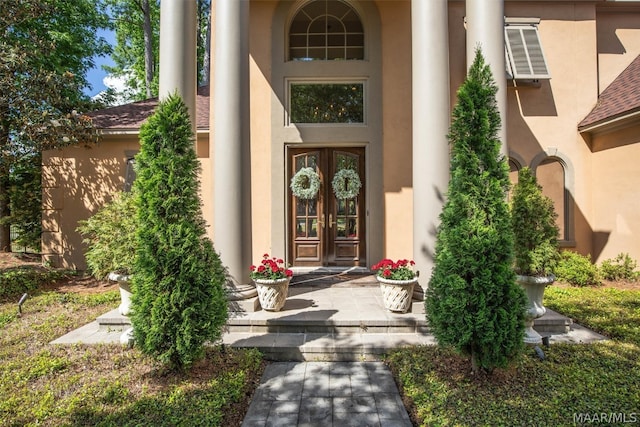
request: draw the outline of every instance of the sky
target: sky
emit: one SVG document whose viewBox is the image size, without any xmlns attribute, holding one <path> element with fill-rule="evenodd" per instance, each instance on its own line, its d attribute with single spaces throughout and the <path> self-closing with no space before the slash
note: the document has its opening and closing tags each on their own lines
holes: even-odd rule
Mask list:
<svg viewBox="0 0 640 427">
<path fill-rule="evenodd" d="M 113 65 L 113 62 L 109 56 L 105 57 L 94 57 L 95 67 L 87 73 L 87 78 L 92 87 L 91 89 L 87 88 L 84 91 L 87 95 L 92 97 L 96 95 L 100 92 L 106 89 L 103 79 L 108 75 L 101 67 L 103 65 Z M 113 31 L 100 30 L 97 35 L 103 37 L 110 43 L 115 43 L 115 34 Z"/>
</svg>

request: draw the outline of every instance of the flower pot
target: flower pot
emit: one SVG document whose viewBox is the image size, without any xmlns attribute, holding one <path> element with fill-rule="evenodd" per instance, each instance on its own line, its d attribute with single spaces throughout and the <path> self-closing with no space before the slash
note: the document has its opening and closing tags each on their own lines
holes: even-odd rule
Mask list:
<svg viewBox="0 0 640 427">
<path fill-rule="evenodd" d="M 376 276 L 379 283 L 382 294 L 383 302 L 385 309 L 394 312 L 406 313 L 411 306 L 414 287 L 418 281 L 418 277 L 408 280 L 394 280 Z"/>
<path fill-rule="evenodd" d="M 254 279 L 259 301 L 264 310 L 273 311 L 280 311 L 285 304 L 288 293 L 289 284 L 291 279 L 289 276 L 285 278 L 272 280 L 262 279 Z"/>
<path fill-rule="evenodd" d="M 527 298 L 527 308 L 525 316 L 525 333 L 524 342 L 530 344 L 536 344 L 541 343 L 542 339 L 541 335 L 533 329 L 534 320 L 546 314 L 546 309 L 542 303 L 544 292 L 547 285 L 552 284 L 555 280 L 555 276 L 523 276 L 517 275 L 517 283 L 524 288 Z"/>
<path fill-rule="evenodd" d="M 121 303 L 119 306 L 119 313 L 127 317 L 130 312 L 131 300 L 132 294 L 130 280 L 131 276 L 113 272 L 108 275 L 109 280 L 117 282 L 119 286 L 120 293 L 121 299 Z"/>
</svg>

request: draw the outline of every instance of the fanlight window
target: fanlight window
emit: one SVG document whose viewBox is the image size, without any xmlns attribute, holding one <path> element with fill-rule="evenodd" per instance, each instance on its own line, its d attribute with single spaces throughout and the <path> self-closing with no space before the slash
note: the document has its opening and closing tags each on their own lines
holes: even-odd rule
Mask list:
<svg viewBox="0 0 640 427">
<path fill-rule="evenodd" d="M 354 9 L 344 1 L 336 0 L 312 0 L 306 4 L 297 12 L 292 21 L 289 31 L 289 60 L 364 60 L 364 31 L 360 18 Z"/>
</svg>

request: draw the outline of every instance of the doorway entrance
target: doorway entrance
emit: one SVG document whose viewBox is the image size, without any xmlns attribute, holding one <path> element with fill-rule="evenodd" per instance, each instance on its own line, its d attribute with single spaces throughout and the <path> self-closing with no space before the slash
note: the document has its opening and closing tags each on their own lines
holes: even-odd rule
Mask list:
<svg viewBox="0 0 640 427">
<path fill-rule="evenodd" d="M 295 196 L 288 184 L 289 211 L 288 220 L 290 261 L 293 266 L 326 267 L 330 266 L 343 267 L 366 266 L 365 201 L 365 148 L 289 148 L 288 153 L 288 165 L 287 184 L 303 168 L 311 168 L 318 175 L 320 182 L 319 190 L 313 198 L 307 199 Z"/>
</svg>

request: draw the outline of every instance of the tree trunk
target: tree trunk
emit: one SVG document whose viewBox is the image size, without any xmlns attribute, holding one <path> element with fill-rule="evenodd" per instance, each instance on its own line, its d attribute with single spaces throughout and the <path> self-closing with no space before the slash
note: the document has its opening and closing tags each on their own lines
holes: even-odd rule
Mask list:
<svg viewBox="0 0 640 427">
<path fill-rule="evenodd" d="M 152 86 L 154 75 L 154 69 L 155 69 L 153 53 L 153 37 L 150 7 L 149 0 L 143 0 L 142 3 L 143 19 L 144 47 L 146 91 L 147 98 L 152 98 Z"/>
<path fill-rule="evenodd" d="M 479 371 L 478 356 L 476 351 L 472 350 L 471 355 L 472 374 L 476 375 Z"/>
<path fill-rule="evenodd" d="M 201 85 L 208 85 L 210 77 L 210 59 L 211 37 L 211 28 L 212 30 L 211 21 L 211 11 L 209 11 L 207 21 L 205 39 L 205 43 L 203 59 L 202 70 L 202 78 Z"/>
</svg>

